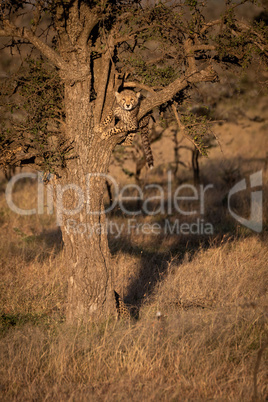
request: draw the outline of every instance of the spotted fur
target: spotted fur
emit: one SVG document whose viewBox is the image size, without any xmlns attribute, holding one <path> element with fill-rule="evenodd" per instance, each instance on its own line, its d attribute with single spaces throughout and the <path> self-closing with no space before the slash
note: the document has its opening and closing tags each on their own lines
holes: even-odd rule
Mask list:
<svg viewBox="0 0 268 402">
<path fill-rule="evenodd" d="M 137 131 L 140 127 L 142 143 L 144 150 L 147 163 L 150 168 L 152 168 L 154 164 L 152 151 L 150 146 L 149 135 L 149 123 L 150 115 L 145 116 L 141 121 L 139 126 L 137 116 L 139 111 L 140 97 L 140 93 L 136 93 L 131 90 L 123 90 L 121 93 L 115 92 L 116 102 L 116 106 L 106 118 L 101 126 L 98 127 L 97 131 L 99 131 L 103 140 L 107 139 L 112 136 L 124 132 L 129 133 L 122 143 L 123 146 L 131 146 Z M 105 128 L 111 123 L 114 118 L 119 119 L 119 123 L 114 127 L 106 131 Z"/>
<path fill-rule="evenodd" d="M 114 294 L 118 319 L 129 319 L 131 318 L 130 307 L 126 305 L 120 296 L 115 290 L 114 293 Z"/>
<path fill-rule="evenodd" d="M 140 124 L 141 137 L 143 148 L 145 155 L 146 161 L 150 169 L 152 169 L 154 165 L 154 162 L 152 150 L 150 145 L 149 132 L 149 125 L 150 115 L 146 115 L 141 119 Z"/>
<path fill-rule="evenodd" d="M 102 139 L 108 139 L 110 136 L 121 133 L 125 131 L 130 132 L 138 130 L 138 123 L 137 116 L 139 109 L 139 105 L 140 93 L 136 93 L 130 90 L 125 90 L 120 93 L 116 92 L 115 93 L 117 103 L 114 109 L 107 117 L 104 121 L 102 125 L 103 128 L 110 124 L 113 118 L 114 117 L 120 120 L 119 124 L 107 131 L 102 131 Z"/>
</svg>

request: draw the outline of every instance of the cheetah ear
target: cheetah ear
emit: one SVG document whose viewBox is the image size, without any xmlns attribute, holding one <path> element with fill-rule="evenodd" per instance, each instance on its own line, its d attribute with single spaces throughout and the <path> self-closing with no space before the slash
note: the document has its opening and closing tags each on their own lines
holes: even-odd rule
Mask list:
<svg viewBox="0 0 268 402">
<path fill-rule="evenodd" d="M 136 94 L 137 98 L 139 99 L 141 95 L 141 93 L 139 92 L 137 93 Z"/>
<path fill-rule="evenodd" d="M 116 100 L 118 98 L 119 94 L 116 90 L 115 92 L 115 94 Z"/>
</svg>

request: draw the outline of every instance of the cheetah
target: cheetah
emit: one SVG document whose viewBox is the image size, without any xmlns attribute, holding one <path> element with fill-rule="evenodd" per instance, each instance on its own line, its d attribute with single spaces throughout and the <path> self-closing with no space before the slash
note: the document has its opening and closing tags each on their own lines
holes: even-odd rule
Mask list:
<svg viewBox="0 0 268 402">
<path fill-rule="evenodd" d="M 116 102 L 117 102 L 116 106 L 110 113 L 106 118 L 101 126 L 100 126 L 98 131 L 102 131 L 102 135 L 101 138 L 104 139 L 108 139 L 110 136 L 121 133 L 125 131 L 129 132 L 135 132 L 138 128 L 138 123 L 137 116 L 139 109 L 140 93 L 136 93 L 131 90 L 123 90 L 121 93 L 115 92 Z M 113 118 L 114 117 L 120 120 L 120 122 L 117 126 L 112 128 L 107 131 L 103 131 L 103 128 L 110 124 Z M 132 135 L 134 139 L 134 133 Z"/>
<path fill-rule="evenodd" d="M 140 127 L 138 121 L 137 117 L 139 110 L 141 92 L 135 93 L 134 91 L 126 89 L 119 93 L 115 91 L 116 102 L 116 106 L 109 114 L 104 121 L 103 124 L 97 127 L 97 132 L 101 132 L 101 137 L 104 141 L 114 135 L 124 132 L 128 132 L 126 139 L 122 143 L 123 146 L 131 146 L 137 131 L 140 128 L 142 142 L 147 163 L 150 168 L 152 168 L 154 164 L 153 157 L 148 134 L 148 125 L 150 116 L 145 116 L 141 121 Z M 106 131 L 103 129 L 111 123 L 114 117 L 119 120 L 119 123 L 114 127 Z"/>
<path fill-rule="evenodd" d="M 117 314 L 117 318 L 120 319 L 127 320 L 134 319 L 138 319 L 139 315 L 139 312 L 137 307 L 130 305 L 126 304 L 117 292 L 114 289 L 114 295 L 116 306 Z"/>
<path fill-rule="evenodd" d="M 117 314 L 118 319 L 130 319 L 131 317 L 131 315 L 129 306 L 126 305 L 118 293 L 114 290 L 114 294 L 116 306 Z"/>
</svg>

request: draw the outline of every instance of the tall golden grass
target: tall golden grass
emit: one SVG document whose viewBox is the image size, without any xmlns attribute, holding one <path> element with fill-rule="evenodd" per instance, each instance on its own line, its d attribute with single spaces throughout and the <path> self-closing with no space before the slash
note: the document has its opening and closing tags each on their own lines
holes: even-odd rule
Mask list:
<svg viewBox="0 0 268 402">
<path fill-rule="evenodd" d="M 198 248 L 191 254 L 186 252 L 190 247 L 181 248 L 172 256 L 165 258 L 160 253 L 145 246 L 143 256 L 127 247 L 114 251 L 113 260 L 117 274 L 117 290 L 126 295 L 132 293 L 132 300 L 140 301 L 139 320 L 134 322 L 112 320 L 80 326 L 68 326 L 63 319 L 67 294 L 66 283 L 66 273 L 60 246 L 60 238 L 51 217 L 43 216 L 24 217 L 13 214 L 7 207 L 3 198 L 1 206 L 1 282 L 0 287 L 1 315 L 0 362 L 1 400 L 71 400 L 132 401 L 179 400 L 265 400 L 268 393 L 265 360 L 267 356 L 267 271 L 268 249 L 265 235 L 226 236 Z M 18 196 L 26 205 L 33 197 L 34 187 L 27 183 L 25 188 L 18 189 Z M 165 240 L 169 245 L 170 239 L 161 239 L 163 250 Z"/>
</svg>

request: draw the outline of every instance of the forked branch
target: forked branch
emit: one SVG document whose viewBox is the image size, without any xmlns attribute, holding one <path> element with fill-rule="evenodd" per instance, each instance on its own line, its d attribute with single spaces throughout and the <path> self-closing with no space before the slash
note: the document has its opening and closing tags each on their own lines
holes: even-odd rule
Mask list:
<svg viewBox="0 0 268 402">
<path fill-rule="evenodd" d="M 182 78 L 180 77 L 172 83 L 160 91 L 155 93 L 154 95 L 147 99 L 142 102 L 138 117 L 139 120 L 148 113 L 156 107 L 160 106 L 165 103 L 171 100 L 180 91 L 185 89 L 188 85 L 192 83 L 205 82 L 211 82 L 216 80 L 218 76 L 216 72 L 210 64 L 206 69 L 199 71 L 194 71 L 187 75 Z"/>
<path fill-rule="evenodd" d="M 181 121 L 178 113 L 177 110 L 175 103 L 173 103 L 172 106 L 171 106 L 176 120 L 181 134 L 194 145 L 194 147 L 198 149 L 200 153 L 201 154 L 202 154 L 202 150 L 201 149 L 198 145 L 190 136 L 186 134 L 185 128 L 186 128 L 184 124 Z"/>
<path fill-rule="evenodd" d="M 56 66 L 61 69 L 65 69 L 63 68 L 66 67 L 66 64 L 60 55 L 56 52 L 49 46 L 47 45 L 31 31 L 25 27 L 19 28 L 9 21 L 5 20 L 3 22 L 3 27 L 0 31 L 0 37 L 16 37 L 27 40 L 31 43 L 45 56 Z"/>
</svg>

